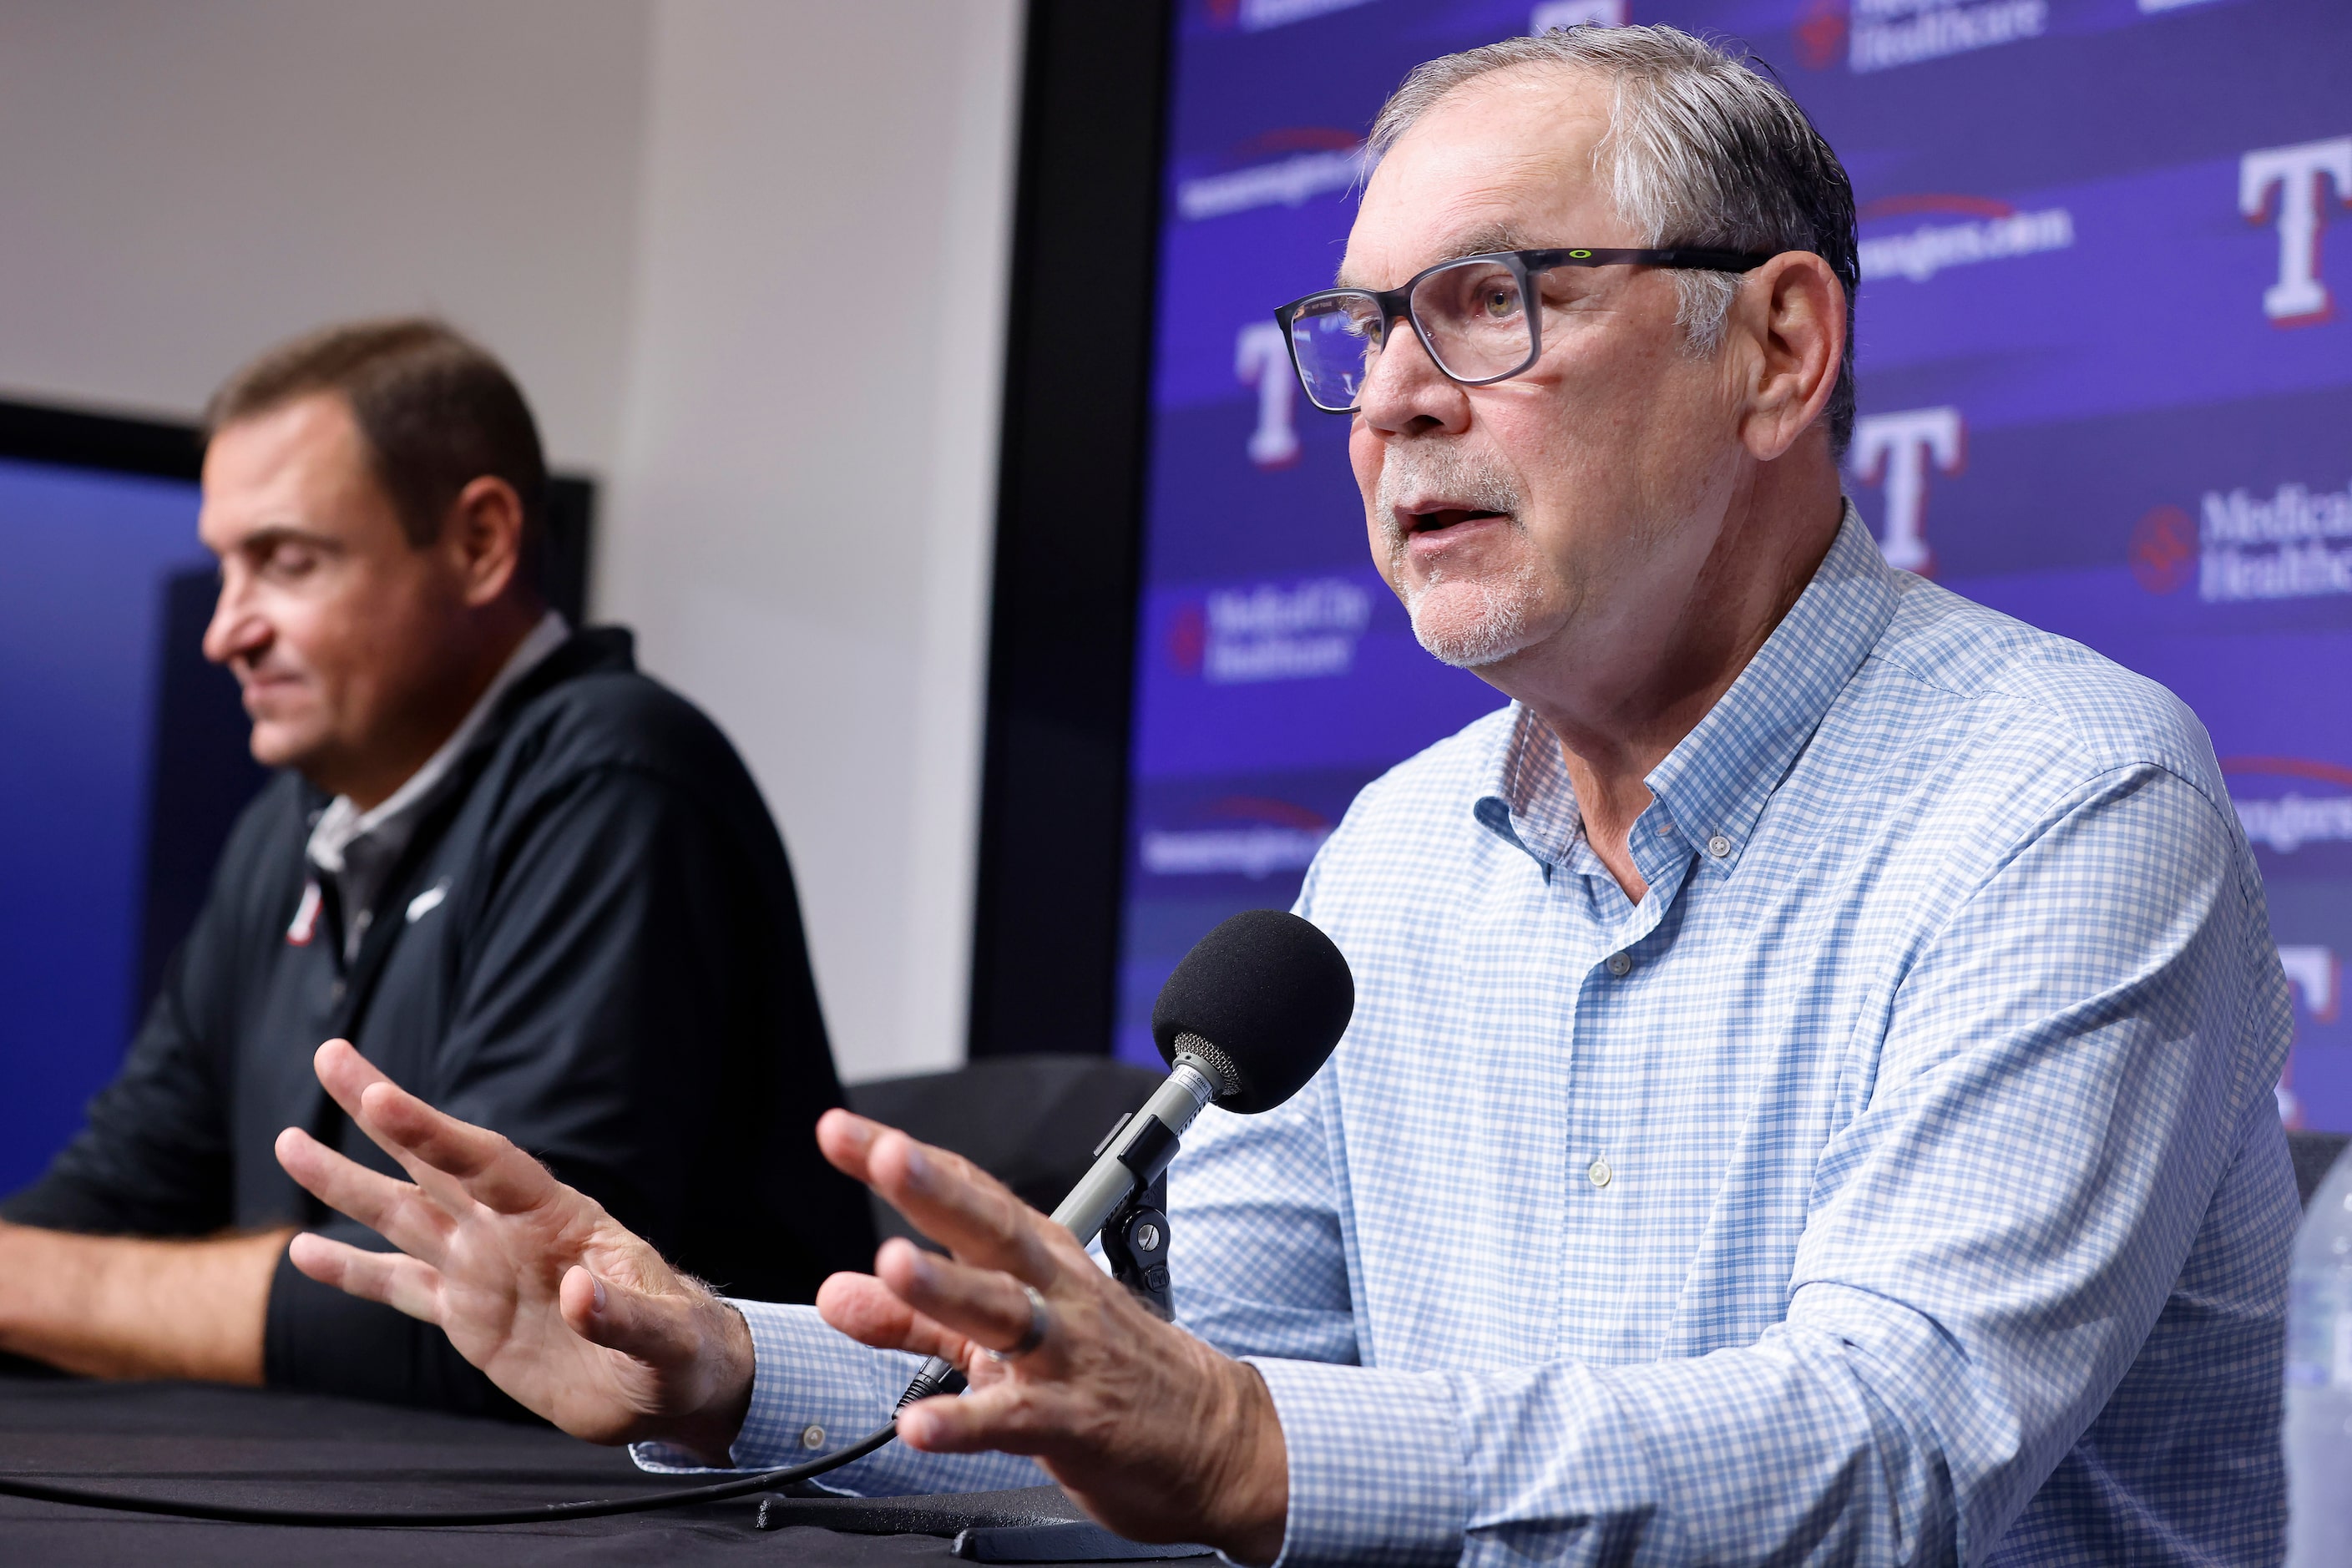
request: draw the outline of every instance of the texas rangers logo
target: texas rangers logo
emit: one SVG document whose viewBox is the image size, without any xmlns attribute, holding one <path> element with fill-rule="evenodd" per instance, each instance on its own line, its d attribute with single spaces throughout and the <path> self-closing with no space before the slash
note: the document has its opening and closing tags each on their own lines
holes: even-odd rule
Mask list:
<svg viewBox="0 0 2352 1568">
<path fill-rule="evenodd" d="M 1965 424 L 1958 407 L 1940 406 L 1861 416 L 1856 421 L 1848 462 L 1849 473 L 1857 482 L 1884 484 L 1885 508 L 1881 551 L 1890 566 L 1932 576 L 1935 558 L 1927 540 L 1926 524 L 1929 465 L 1948 476 L 1960 472 L 1965 463 Z"/>
<path fill-rule="evenodd" d="M 2274 224 L 2279 238 L 2279 277 L 2263 294 L 2263 310 L 2274 325 L 2291 327 L 2315 324 L 2333 316 L 2332 298 L 2321 273 L 2321 245 L 2326 212 L 2338 204 L 2352 205 L 2352 136 L 2247 152 L 2241 159 L 2239 205 L 2242 215 L 2255 225 Z"/>
</svg>

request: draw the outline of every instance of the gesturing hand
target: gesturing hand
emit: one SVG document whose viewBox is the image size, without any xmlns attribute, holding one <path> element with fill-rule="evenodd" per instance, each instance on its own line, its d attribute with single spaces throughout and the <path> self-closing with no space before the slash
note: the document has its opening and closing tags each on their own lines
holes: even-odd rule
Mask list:
<svg viewBox="0 0 2352 1568">
<path fill-rule="evenodd" d="M 450 1118 L 399 1088 L 341 1039 L 322 1045 L 314 1058 L 318 1079 L 353 1121 L 410 1174 L 414 1185 L 366 1169 L 290 1127 L 277 1140 L 278 1159 L 297 1182 L 326 1203 L 386 1237 L 401 1251 L 377 1254 L 308 1234 L 290 1243 L 291 1262 L 309 1277 L 443 1328 L 457 1350 L 519 1402 L 572 1435 L 602 1443 L 662 1438 L 722 1465 L 748 1405 L 753 1360 L 748 1331 L 739 1314 L 669 1268 L 653 1248 L 613 1220 L 597 1203 L 561 1183 L 503 1136 Z"/>
<path fill-rule="evenodd" d="M 963 1370 L 972 1387 L 962 1397 L 926 1399 L 899 1414 L 898 1438 L 917 1448 L 950 1453 L 991 1449 L 1032 1455 L 1097 1519 L 1134 1540 L 1203 1542 L 1245 1562 L 1270 1562 L 1281 1550 L 1287 1501 L 1287 1457 L 1273 1401 L 1255 1372 L 1157 1318 L 1097 1268 L 1073 1237 L 966 1160 L 845 1111 L 831 1110 L 818 1122 L 819 1145 L 835 1166 L 865 1182 L 954 1256 L 941 1258 L 894 1239 L 877 1254 L 876 1276 L 835 1274 L 819 1292 L 818 1309 L 832 1326 L 868 1344 L 943 1357 Z M 1000 1362 L 985 1352 L 1015 1349 L 1031 1334 L 1035 1317 L 1026 1285 L 1043 1300 L 1045 1333 L 1032 1351 Z"/>
</svg>

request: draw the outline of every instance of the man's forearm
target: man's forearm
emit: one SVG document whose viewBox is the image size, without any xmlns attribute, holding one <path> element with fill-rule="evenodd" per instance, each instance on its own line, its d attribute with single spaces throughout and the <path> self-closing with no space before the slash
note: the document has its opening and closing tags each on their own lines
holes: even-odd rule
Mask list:
<svg viewBox="0 0 2352 1568">
<path fill-rule="evenodd" d="M 270 1282 L 291 1230 L 191 1241 L 90 1237 L 0 1224 L 0 1349 L 87 1375 L 112 1378 L 183 1378 L 253 1384 L 262 1382 L 264 1331 Z"/>
</svg>

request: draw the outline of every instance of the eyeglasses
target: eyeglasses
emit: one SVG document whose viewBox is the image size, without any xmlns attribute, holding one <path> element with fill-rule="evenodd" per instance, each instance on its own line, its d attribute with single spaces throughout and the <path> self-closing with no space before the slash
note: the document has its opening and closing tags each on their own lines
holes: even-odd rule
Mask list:
<svg viewBox="0 0 2352 1568">
<path fill-rule="evenodd" d="M 1313 405 L 1329 413 L 1350 413 L 1394 322 L 1404 319 L 1441 372 L 1463 385 L 1484 385 L 1517 376 L 1541 354 L 1540 311 L 1528 307 L 1537 296 L 1531 279 L 1557 268 L 1633 265 L 1745 273 L 1770 259 L 1768 255 L 1697 247 L 1663 248 L 1551 248 L 1477 254 L 1438 264 L 1390 290 L 1336 289 L 1311 294 L 1276 310 L 1301 384 Z"/>
</svg>

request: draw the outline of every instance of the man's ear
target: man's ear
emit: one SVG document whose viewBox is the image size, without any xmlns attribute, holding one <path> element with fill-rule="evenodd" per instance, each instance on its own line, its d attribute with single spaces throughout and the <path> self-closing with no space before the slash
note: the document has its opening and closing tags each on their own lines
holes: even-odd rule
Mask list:
<svg viewBox="0 0 2352 1568">
<path fill-rule="evenodd" d="M 468 482 L 454 502 L 445 528 L 444 547 L 450 552 L 460 574 L 466 602 L 476 608 L 490 603 L 505 594 L 521 569 L 525 512 L 519 494 L 505 479 L 485 475 Z"/>
<path fill-rule="evenodd" d="M 1740 438 L 1752 456 L 1766 462 L 1780 457 L 1820 418 L 1836 387 L 1847 338 L 1846 298 L 1843 283 L 1825 259 L 1811 252 L 1790 251 L 1779 254 L 1746 276 L 1731 313 L 1730 329 L 1743 337 L 1750 367 L 1740 424 Z"/>
</svg>

